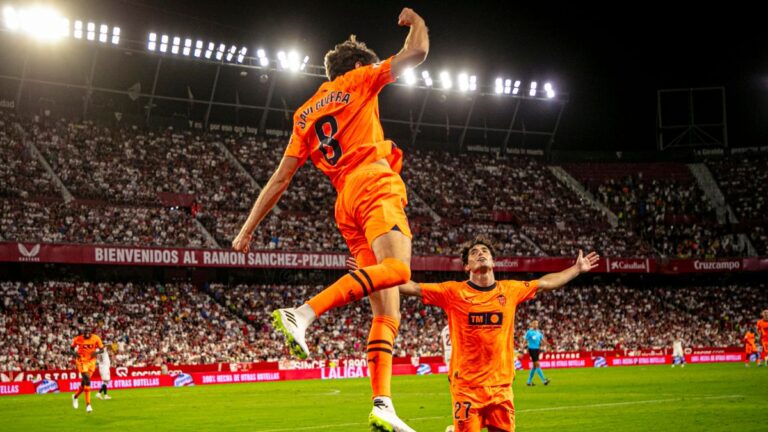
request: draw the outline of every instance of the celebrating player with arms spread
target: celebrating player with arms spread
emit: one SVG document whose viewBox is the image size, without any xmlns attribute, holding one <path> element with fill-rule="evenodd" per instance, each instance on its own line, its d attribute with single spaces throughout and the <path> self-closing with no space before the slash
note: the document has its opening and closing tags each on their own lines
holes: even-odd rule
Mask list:
<svg viewBox="0 0 768 432">
<path fill-rule="evenodd" d="M 514 332 L 514 319 L 517 305 L 533 298 L 540 291 L 546 291 L 560 288 L 582 273 L 588 272 L 596 267 L 600 256 L 593 252 L 585 256 L 580 252 L 574 265 L 560 272 L 547 274 L 535 281 L 496 280 L 493 271 L 495 254 L 491 243 L 487 239 L 477 238 L 462 250 L 462 259 L 470 280 L 459 282 L 446 282 L 438 284 L 410 282 L 399 287 L 401 294 L 422 297 L 425 304 L 435 305 L 445 310 L 448 317 L 452 349 L 449 372 L 455 431 L 478 432 L 486 426 L 490 432 L 505 431 L 514 431 L 514 412 L 512 384 L 515 371 Z"/>
</svg>

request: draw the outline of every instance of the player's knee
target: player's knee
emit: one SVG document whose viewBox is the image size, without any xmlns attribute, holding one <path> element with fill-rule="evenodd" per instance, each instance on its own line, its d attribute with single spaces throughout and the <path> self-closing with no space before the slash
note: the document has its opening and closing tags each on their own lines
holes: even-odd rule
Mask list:
<svg viewBox="0 0 768 432">
<path fill-rule="evenodd" d="M 409 281 L 411 276 L 411 271 L 409 265 L 402 261 L 396 258 L 387 258 L 382 261 L 383 265 L 390 269 L 395 276 L 395 280 L 393 281 L 393 285 L 400 285 L 405 283 Z"/>
</svg>

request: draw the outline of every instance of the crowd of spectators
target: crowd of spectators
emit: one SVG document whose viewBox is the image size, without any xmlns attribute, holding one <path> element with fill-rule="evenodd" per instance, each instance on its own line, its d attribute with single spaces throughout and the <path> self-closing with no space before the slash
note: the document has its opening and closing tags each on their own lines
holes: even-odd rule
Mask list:
<svg viewBox="0 0 768 432">
<path fill-rule="evenodd" d="M 27 199 L 60 197 L 53 180 L 30 149 L 25 143 L 26 136 L 24 124 L 13 112 L 0 110 L 0 197 L 19 199 Z"/>
<path fill-rule="evenodd" d="M 264 139 L 248 135 L 124 127 L 105 127 L 89 122 L 45 119 L 23 120 L 10 111 L 0 111 L 0 197 L 4 198 L 0 237 L 23 241 L 106 243 L 142 246 L 212 247 L 193 218 L 197 218 L 222 248 L 227 248 L 243 223 L 258 191 L 267 181 L 282 157 L 286 139 Z M 417 150 L 406 152 L 403 175 L 411 195 L 407 210 L 414 235 L 414 255 L 456 254 L 465 240 L 481 233 L 496 239 L 501 255 L 532 256 L 572 256 L 581 250 L 596 250 L 605 256 L 706 258 L 743 256 L 746 252 L 731 223 L 719 224 L 712 207 L 684 164 L 612 164 L 573 164 L 565 167 L 617 216 L 620 224 L 612 228 L 606 216 L 556 178 L 542 161 L 534 158 L 501 158 L 493 154 L 474 153 L 470 155 Z M 343 252 L 348 250 L 334 222 L 335 189 L 309 161 L 298 172 L 277 206 L 254 234 L 254 249 Z M 740 223 L 749 226 L 750 237 L 761 254 L 768 254 L 765 199 L 768 194 L 768 158 L 731 157 L 709 163 Z M 62 194 L 24 140 L 34 143 L 77 202 L 64 205 Z M 163 192 L 188 203 L 179 206 L 162 201 Z"/>
<path fill-rule="evenodd" d="M 227 307 L 230 311 L 256 327 L 259 333 L 265 336 L 258 348 L 264 357 L 289 356 L 281 337 L 271 332 L 269 325 L 271 311 L 283 305 L 299 305 L 323 289 L 322 285 L 243 285 L 227 286 L 220 284 L 211 284 L 208 288 L 209 293 L 219 302 Z M 372 317 L 367 300 L 333 310 L 322 316 L 308 329 L 307 338 L 313 357 L 331 359 L 362 356 Z M 441 355 L 442 345 L 439 338 L 441 329 L 446 323 L 444 316 L 437 308 L 423 305 L 417 298 L 402 298 L 401 315 L 408 318 L 401 321 L 400 331 L 395 346 L 395 355 Z"/>
<path fill-rule="evenodd" d="M 161 284 L 45 281 L 36 283 L 0 282 L 0 347 L 0 370 L 72 369 L 74 357 L 70 348 L 71 340 L 88 325 L 107 343 L 117 342 L 118 352 L 113 357 L 112 364 L 122 366 L 160 365 L 164 363 L 189 364 L 254 361 L 257 357 L 253 347 L 260 336 L 249 326 L 226 310 L 205 293 L 186 283 Z"/>
<path fill-rule="evenodd" d="M 726 158 L 709 160 L 707 164 L 717 181 L 728 203 L 736 214 L 739 223 L 749 235 L 759 255 L 763 256 L 768 255 L 768 196 L 768 157 L 764 154 L 746 154 L 742 155 L 736 155 Z"/>
<path fill-rule="evenodd" d="M 619 343 L 628 351 L 669 347 L 674 337 L 681 337 L 687 346 L 716 347 L 739 346 L 746 326 L 753 326 L 761 311 L 768 302 L 768 287 L 764 284 L 753 286 L 734 285 L 674 287 L 631 287 L 616 283 L 603 285 L 596 284 L 564 289 L 541 295 L 517 310 L 518 332 L 523 331 L 531 320 L 539 319 L 548 339 L 552 339 L 554 350 L 611 350 Z"/>
<path fill-rule="evenodd" d="M 136 128 L 107 128 L 88 122 L 76 123 L 58 119 L 58 121 L 33 123 L 29 132 L 30 138 L 44 155 L 55 172 L 76 198 L 144 206 L 159 204 L 158 194 L 167 193 L 193 195 L 202 208 L 247 209 L 250 204 L 251 187 L 247 176 L 234 168 L 207 135 L 190 131 L 158 130 L 147 130 Z"/>
<path fill-rule="evenodd" d="M 596 250 L 605 255 L 618 256 L 647 256 L 652 252 L 649 246 L 627 229 L 610 227 L 606 217 L 555 178 L 541 161 L 533 158 L 500 158 L 492 154 L 457 155 L 446 152 L 414 151 L 409 154 L 404 175 L 407 183 L 443 218 L 463 223 L 493 225 L 495 234 L 512 241 L 509 250 L 520 250 L 519 254 L 561 256 L 575 255 L 579 249 Z M 447 229 L 440 240 L 444 243 L 457 234 Z M 526 235 L 537 247 L 527 248 L 521 234 Z"/>
<path fill-rule="evenodd" d="M 660 256 L 682 258 L 707 258 L 741 256 L 745 252 L 731 226 L 718 223 L 715 208 L 706 197 L 693 176 L 684 164 L 663 163 L 655 164 L 571 164 L 566 167 L 601 203 L 606 205 L 617 217 L 621 227 L 638 233 Z"/>
<path fill-rule="evenodd" d="M 188 213 L 182 210 L 154 207 L 131 207 L 103 205 L 89 205 L 59 201 L 27 201 L 0 199 L 0 237 L 6 240 L 24 242 L 111 244 L 134 246 L 189 247 L 198 248 L 206 246 L 205 238 Z"/>
<path fill-rule="evenodd" d="M 6 348 L 0 353 L 0 370 L 25 370 L 69 368 L 72 358 L 68 348 L 71 340 L 82 327 L 80 320 L 92 325 L 105 341 L 118 343 L 119 352 L 112 363 L 124 366 L 157 365 L 164 362 L 179 364 L 227 362 L 274 361 L 290 357 L 281 338 L 270 327 L 270 312 L 278 307 L 297 306 L 322 289 L 321 285 L 245 284 L 209 284 L 199 288 L 187 283 L 125 283 L 48 281 L 32 283 L 0 282 L 0 345 Z M 674 338 L 679 337 L 689 346 L 716 347 L 740 346 L 742 336 L 768 302 L 768 286 L 727 284 L 707 286 L 628 286 L 616 280 L 608 282 L 591 282 L 543 294 L 519 306 L 516 315 L 516 334 L 519 341 L 532 320 L 539 320 L 552 351 L 611 350 L 619 344 L 629 352 L 645 349 L 668 348 Z M 372 314 L 366 300 L 334 310 L 319 318 L 308 330 L 308 342 L 314 359 L 363 358 Z M 442 355 L 440 332 L 447 323 L 444 313 L 437 308 L 425 305 L 417 298 L 403 298 L 401 309 L 403 318 L 395 347 L 395 355 L 427 356 Z"/>
</svg>

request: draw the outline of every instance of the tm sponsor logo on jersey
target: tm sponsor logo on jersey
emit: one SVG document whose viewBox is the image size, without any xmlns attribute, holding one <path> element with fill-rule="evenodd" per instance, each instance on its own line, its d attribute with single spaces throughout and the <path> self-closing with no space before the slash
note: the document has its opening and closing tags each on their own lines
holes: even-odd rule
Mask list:
<svg viewBox="0 0 768 432">
<path fill-rule="evenodd" d="M 468 313 L 468 324 L 471 326 L 501 326 L 503 322 L 503 312 L 482 312 L 480 313 Z"/>
</svg>

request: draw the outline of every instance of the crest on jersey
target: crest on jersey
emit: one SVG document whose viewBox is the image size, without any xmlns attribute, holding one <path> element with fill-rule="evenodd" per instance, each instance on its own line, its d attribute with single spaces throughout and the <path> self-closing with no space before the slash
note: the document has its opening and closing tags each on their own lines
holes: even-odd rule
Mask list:
<svg viewBox="0 0 768 432">
<path fill-rule="evenodd" d="M 497 298 L 499 303 L 501 306 L 505 306 L 506 302 L 506 297 L 503 295 L 499 295 Z"/>
</svg>

